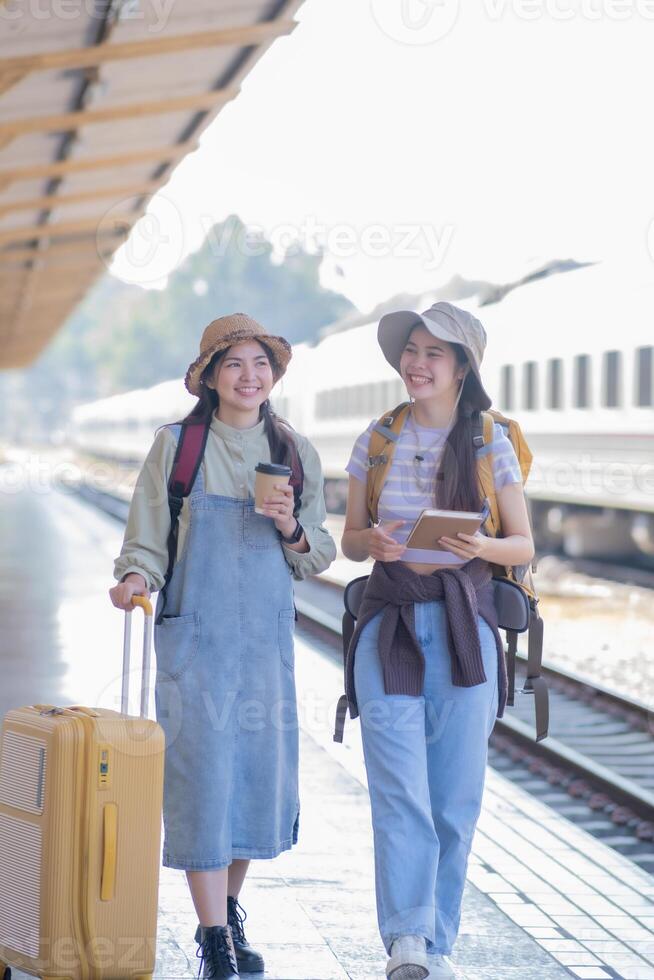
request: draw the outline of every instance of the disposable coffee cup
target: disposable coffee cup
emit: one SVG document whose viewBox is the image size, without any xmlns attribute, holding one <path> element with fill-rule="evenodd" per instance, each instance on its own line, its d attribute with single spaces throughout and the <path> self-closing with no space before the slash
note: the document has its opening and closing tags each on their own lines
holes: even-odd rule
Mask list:
<svg viewBox="0 0 654 980">
<path fill-rule="evenodd" d="M 268 496 L 273 496 L 278 492 L 275 488 L 275 484 L 288 484 L 291 474 L 291 468 L 285 465 L 270 463 L 258 463 L 255 469 L 255 513 L 264 514 L 264 498 Z"/>
</svg>

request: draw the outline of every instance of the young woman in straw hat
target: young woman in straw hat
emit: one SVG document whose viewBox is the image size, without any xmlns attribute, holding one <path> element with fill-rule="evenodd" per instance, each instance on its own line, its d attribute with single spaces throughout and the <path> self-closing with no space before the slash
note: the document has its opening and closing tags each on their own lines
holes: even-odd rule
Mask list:
<svg viewBox="0 0 654 980">
<path fill-rule="evenodd" d="M 292 581 L 325 570 L 335 557 L 335 546 L 324 526 L 325 511 L 320 461 L 311 444 L 273 413 L 268 397 L 290 362 L 292 348 L 284 338 L 270 335 L 249 316 L 234 313 L 211 322 L 202 335 L 199 356 L 189 367 L 184 384 L 199 400 L 184 423 L 210 425 L 202 463 L 180 514 L 174 567 L 163 598 L 160 590 L 155 628 L 157 716 L 166 733 L 163 865 L 185 870 L 200 923 L 197 934 L 204 976 L 233 979 L 242 973 L 264 970 L 263 958 L 246 943 L 243 911 L 237 900 L 251 858 L 272 858 L 297 842 L 299 818 L 298 775 L 298 733 L 293 654 L 294 605 Z M 128 609 L 132 596 L 163 588 L 168 564 L 167 542 L 171 523 L 166 489 L 182 424 L 161 427 L 138 477 L 122 549 L 113 573 L 120 583 L 109 591 L 114 606 Z M 299 512 L 293 486 L 276 485 L 261 515 L 253 510 L 255 467 L 259 462 L 289 464 L 299 456 L 304 473 Z"/>
<path fill-rule="evenodd" d="M 471 413 L 491 407 L 479 373 L 487 336 L 480 322 L 468 312 L 441 301 L 420 315 L 404 310 L 381 319 L 377 336 L 383 353 L 405 382 L 411 403 L 379 500 L 380 526 L 370 526 L 366 487 L 369 439 L 375 422 L 357 439 L 347 469 L 350 474 L 347 515 L 342 544 L 344 555 L 356 561 L 375 559 L 346 661 L 346 689 L 351 715 L 360 714 L 373 821 L 378 922 L 388 956 L 387 975 L 395 980 L 455 977 L 448 959 L 458 931 L 468 856 L 481 804 L 489 735 L 506 702 L 505 665 L 492 596 L 490 562 L 513 566 L 528 562 L 534 552 L 519 465 L 511 444 L 498 423 L 494 426 L 493 471 L 504 538 L 495 539 L 480 533 L 442 538 L 433 553 L 406 548 L 408 529 L 424 507 L 480 512 Z"/>
</svg>

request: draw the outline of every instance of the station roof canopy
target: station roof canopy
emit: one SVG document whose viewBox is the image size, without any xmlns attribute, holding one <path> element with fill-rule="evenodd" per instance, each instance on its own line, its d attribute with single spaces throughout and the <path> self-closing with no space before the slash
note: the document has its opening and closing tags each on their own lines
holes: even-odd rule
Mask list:
<svg viewBox="0 0 654 980">
<path fill-rule="evenodd" d="M 145 210 L 149 199 L 168 179 L 173 166 L 196 147 L 200 135 L 225 104 L 238 94 L 240 83 L 274 39 L 294 30 L 293 15 L 302 0 L 64 0 L 60 3 L 0 0 L 0 368 L 23 367 L 36 357 L 99 275 Z"/>
</svg>

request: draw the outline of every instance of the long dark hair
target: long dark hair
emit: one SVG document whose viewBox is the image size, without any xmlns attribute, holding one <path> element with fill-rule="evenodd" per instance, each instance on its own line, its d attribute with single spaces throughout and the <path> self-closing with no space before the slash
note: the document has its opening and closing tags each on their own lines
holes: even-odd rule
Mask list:
<svg viewBox="0 0 654 980">
<path fill-rule="evenodd" d="M 445 509 L 455 510 L 480 511 L 483 504 L 478 483 L 476 463 L 473 443 L 472 414 L 480 407 L 478 396 L 479 389 L 473 370 L 469 369 L 464 379 L 463 388 L 458 405 L 458 418 L 447 438 L 441 458 L 435 484 L 435 496 L 436 506 Z M 464 348 L 460 344 L 452 343 L 458 368 L 469 364 Z"/>
<path fill-rule="evenodd" d="M 299 503 L 298 490 L 298 461 L 297 444 L 291 424 L 273 411 L 269 398 L 260 405 L 260 416 L 264 422 L 264 429 L 270 449 L 271 462 L 289 466 L 293 471 L 291 483 L 295 490 L 296 510 Z M 173 424 L 200 425 L 208 424 L 219 405 L 219 397 L 217 391 L 205 384 L 219 361 L 224 358 L 230 347 L 215 354 L 202 372 L 200 378 L 200 393 L 196 403 L 188 414 Z M 261 341 L 257 341 L 265 350 L 274 372 L 277 367 L 271 350 Z"/>
</svg>

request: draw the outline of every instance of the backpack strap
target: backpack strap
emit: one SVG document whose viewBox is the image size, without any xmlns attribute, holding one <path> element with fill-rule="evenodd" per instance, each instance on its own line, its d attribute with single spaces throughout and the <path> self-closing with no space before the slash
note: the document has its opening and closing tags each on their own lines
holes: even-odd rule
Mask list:
<svg viewBox="0 0 654 980">
<path fill-rule="evenodd" d="M 484 525 L 491 536 L 496 537 L 500 529 L 500 520 L 493 474 L 493 458 L 492 445 L 494 434 L 494 419 L 490 413 L 476 411 L 472 417 L 473 443 L 475 452 L 477 477 L 481 497 L 488 500 L 489 515 Z"/>
<path fill-rule="evenodd" d="M 347 664 L 347 656 L 351 640 L 355 629 L 357 614 L 369 576 L 362 576 L 351 581 L 345 589 L 343 595 L 345 608 L 342 619 L 342 636 L 344 669 Z M 333 741 L 342 743 L 348 706 L 348 699 L 347 694 L 342 694 L 339 698 L 337 705 Z M 347 689 L 347 679 L 344 685 Z"/>
<path fill-rule="evenodd" d="M 294 505 L 293 516 L 297 519 L 300 511 L 304 480 L 304 471 L 302 463 L 295 439 L 291 437 L 290 444 L 290 456 L 291 476 L 289 482 L 294 492 Z"/>
<path fill-rule="evenodd" d="M 333 741 L 339 743 L 343 743 L 344 728 L 347 714 L 348 704 L 348 699 L 347 694 L 343 693 L 339 698 L 336 709 L 335 726 L 334 730 Z M 355 629 L 356 622 L 354 617 L 350 610 L 346 607 L 342 619 L 342 630 L 343 660 L 344 668 L 347 663 L 347 655 L 351 639 Z"/>
<path fill-rule="evenodd" d="M 549 701 L 547 683 L 542 676 L 543 628 L 543 621 L 538 612 L 537 601 L 530 601 L 530 616 L 528 637 L 527 674 L 522 693 L 533 693 L 535 701 L 536 741 L 544 739 L 548 735 L 549 713 Z"/>
<path fill-rule="evenodd" d="M 190 494 L 204 455 L 211 422 L 203 424 L 194 424 L 182 423 L 172 468 L 167 485 L 169 510 L 171 523 L 167 541 L 168 557 L 168 565 L 163 586 L 161 590 L 162 602 L 156 622 L 161 623 L 166 604 L 168 585 L 172 576 L 177 548 L 179 516 L 183 505 L 184 498 Z"/>
<path fill-rule="evenodd" d="M 381 416 L 374 426 L 370 437 L 368 451 L 367 492 L 368 510 L 370 519 L 375 525 L 378 520 L 378 502 L 389 469 L 394 455 L 395 447 L 410 410 L 410 402 L 403 402 L 392 410 Z"/>
<path fill-rule="evenodd" d="M 518 633 L 514 630 L 506 629 L 507 641 L 506 657 L 507 679 L 508 684 L 507 691 L 507 706 L 514 706 L 515 700 L 515 685 L 516 663 Z"/>
</svg>

